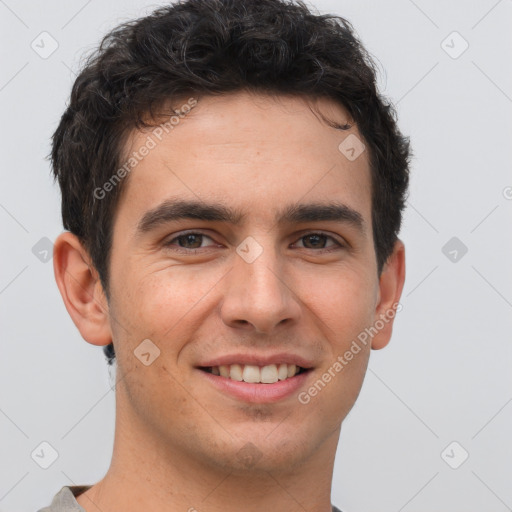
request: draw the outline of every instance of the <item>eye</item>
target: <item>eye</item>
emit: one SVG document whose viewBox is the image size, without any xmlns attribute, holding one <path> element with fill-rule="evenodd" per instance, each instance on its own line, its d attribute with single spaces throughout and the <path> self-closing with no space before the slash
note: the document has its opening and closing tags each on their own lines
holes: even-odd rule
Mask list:
<svg viewBox="0 0 512 512">
<path fill-rule="evenodd" d="M 185 232 L 166 241 L 163 245 L 177 252 L 193 254 L 201 249 L 213 246 L 213 244 L 207 245 L 202 245 L 206 238 L 213 242 L 212 238 L 200 232 Z M 344 244 L 336 240 L 334 237 L 321 232 L 311 232 L 300 237 L 299 241 L 302 241 L 302 246 L 298 248 L 310 249 L 327 252 L 343 248 Z M 331 245 L 326 247 L 326 244 L 330 239 Z"/>
<path fill-rule="evenodd" d="M 323 233 L 319 232 L 313 232 L 302 236 L 299 240 L 303 241 L 304 248 L 309 249 L 316 249 L 325 250 L 329 251 L 337 248 L 342 248 L 345 246 L 333 237 Z M 329 247 L 325 247 L 325 242 L 329 239 L 334 242 L 334 246 Z"/>
<path fill-rule="evenodd" d="M 203 248 L 202 243 L 205 238 L 214 241 L 209 237 L 203 233 L 195 232 L 187 232 L 189 233 L 184 233 L 169 240 L 163 243 L 165 247 L 171 247 L 179 252 L 183 252 L 192 253 L 197 249 Z M 173 243 L 177 240 L 177 244 Z M 185 249 L 182 251 L 178 250 L 180 249 Z"/>
</svg>

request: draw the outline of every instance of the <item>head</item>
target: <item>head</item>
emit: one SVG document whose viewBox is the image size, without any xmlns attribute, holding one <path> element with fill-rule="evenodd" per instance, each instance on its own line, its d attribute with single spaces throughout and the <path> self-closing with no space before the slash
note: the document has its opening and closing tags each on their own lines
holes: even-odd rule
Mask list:
<svg viewBox="0 0 512 512">
<path fill-rule="evenodd" d="M 345 417 L 358 396 L 371 348 L 380 349 L 389 341 L 394 314 L 404 281 L 404 248 L 398 237 L 408 183 L 409 143 L 397 128 L 393 107 L 377 92 L 375 66 L 346 19 L 312 13 L 304 4 L 273 0 L 189 0 L 156 10 L 152 15 L 121 25 L 105 37 L 75 81 L 68 106 L 53 137 L 52 164 L 62 192 L 62 217 L 66 231 L 56 242 L 55 265 L 57 281 L 69 312 L 86 341 L 103 347 L 110 363 L 116 355 L 125 376 L 121 392 L 134 417 L 145 417 L 154 433 L 178 439 L 198 455 L 208 444 L 218 464 L 227 464 L 229 438 L 261 439 L 258 423 L 284 421 L 303 429 L 290 444 L 290 453 L 299 444 L 312 454 Z M 332 382 L 315 397 L 298 402 L 246 404 L 223 398 L 198 374 L 224 354 L 294 352 L 298 352 L 317 379 L 330 370 Z M 384 314 L 387 319 L 334 378 L 333 364 Z M 217 403 L 214 413 L 224 426 L 213 433 L 196 425 L 216 423 L 197 403 Z M 134 354 L 144 339 L 153 360 L 147 367 Z M 334 403 L 322 425 L 309 412 L 322 411 Z M 163 402 L 182 412 L 178 415 L 157 412 Z M 160 381 L 169 384 L 164 391 L 146 396 Z M 276 430 L 274 443 L 285 443 Z"/>
</svg>

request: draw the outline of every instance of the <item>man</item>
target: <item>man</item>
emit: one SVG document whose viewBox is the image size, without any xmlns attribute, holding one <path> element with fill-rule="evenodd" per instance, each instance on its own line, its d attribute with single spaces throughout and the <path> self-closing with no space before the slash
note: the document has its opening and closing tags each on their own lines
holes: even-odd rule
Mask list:
<svg viewBox="0 0 512 512">
<path fill-rule="evenodd" d="M 94 485 L 64 486 L 44 512 L 83 510 L 88 512 L 141 511 L 337 511 L 330 501 L 334 460 L 342 424 L 361 389 L 371 349 L 382 349 L 389 341 L 405 277 L 404 245 L 398 238 L 408 181 L 409 144 L 396 127 L 393 108 L 376 92 L 374 67 L 345 19 L 314 14 L 303 4 L 272 0 L 190 0 L 157 10 L 152 15 L 120 26 L 108 35 L 75 81 L 69 105 L 53 137 L 52 163 L 62 191 L 63 232 L 56 240 L 54 254 L 55 277 L 67 310 L 86 342 L 103 347 L 117 369 L 115 438 L 112 462 L 104 478 Z"/>
</svg>

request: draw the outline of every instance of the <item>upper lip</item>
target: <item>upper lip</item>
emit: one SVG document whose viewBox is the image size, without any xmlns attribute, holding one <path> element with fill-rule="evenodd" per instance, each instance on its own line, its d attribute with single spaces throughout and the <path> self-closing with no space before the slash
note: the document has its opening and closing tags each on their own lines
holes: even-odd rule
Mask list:
<svg viewBox="0 0 512 512">
<path fill-rule="evenodd" d="M 248 365 L 265 366 L 273 364 L 294 364 L 305 369 L 309 369 L 313 367 L 313 363 L 305 358 L 298 355 L 284 352 L 269 354 L 247 354 L 249 353 L 228 354 L 209 359 L 199 364 L 198 367 L 213 367 L 223 365 L 239 364 L 244 365 Z"/>
</svg>

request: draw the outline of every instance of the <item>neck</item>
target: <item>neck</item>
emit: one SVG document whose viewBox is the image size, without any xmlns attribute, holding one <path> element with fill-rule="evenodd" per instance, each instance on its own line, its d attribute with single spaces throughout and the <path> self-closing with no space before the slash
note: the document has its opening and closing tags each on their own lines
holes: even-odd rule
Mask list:
<svg viewBox="0 0 512 512">
<path fill-rule="evenodd" d="M 134 417 L 122 413 L 127 411 L 117 402 L 115 440 L 111 465 L 104 478 L 76 499 L 87 512 L 138 512 L 143 508 L 158 512 L 187 511 L 230 512 L 271 510 L 275 512 L 309 511 L 314 512 L 331 512 L 332 508 L 330 498 L 334 460 L 340 429 L 335 430 L 314 452 L 309 458 L 294 463 L 283 469 L 284 464 L 271 468 L 256 463 L 249 468 L 241 469 L 225 463 L 216 463 L 185 450 L 178 444 L 162 442 L 162 437 L 152 432 L 147 425 L 140 425 Z"/>
</svg>

